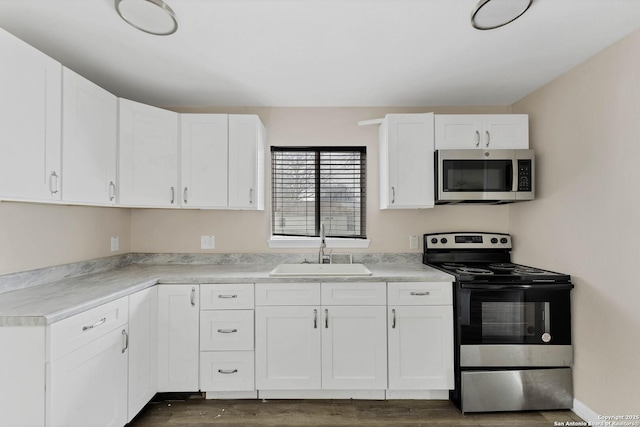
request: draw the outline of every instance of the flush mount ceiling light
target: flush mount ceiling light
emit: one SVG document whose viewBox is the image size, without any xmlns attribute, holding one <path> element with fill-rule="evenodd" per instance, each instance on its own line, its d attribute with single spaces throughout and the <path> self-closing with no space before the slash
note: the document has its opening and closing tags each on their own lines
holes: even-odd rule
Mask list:
<svg viewBox="0 0 640 427">
<path fill-rule="evenodd" d="M 525 13 L 531 5 L 532 0 L 480 0 L 476 6 L 472 14 L 471 21 L 473 27 L 480 30 L 485 30 L 494 29 L 505 25 L 513 21 Z"/>
<path fill-rule="evenodd" d="M 139 30 L 154 35 L 170 35 L 177 31 L 178 25 L 174 11 L 162 0 L 115 0 L 115 7 L 118 14 L 125 22 Z"/>
</svg>

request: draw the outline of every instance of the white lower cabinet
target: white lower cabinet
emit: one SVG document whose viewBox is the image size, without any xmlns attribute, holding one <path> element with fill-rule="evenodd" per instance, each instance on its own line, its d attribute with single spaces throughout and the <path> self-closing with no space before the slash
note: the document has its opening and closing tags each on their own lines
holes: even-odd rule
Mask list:
<svg viewBox="0 0 640 427">
<path fill-rule="evenodd" d="M 158 392 L 187 392 L 199 390 L 199 285 L 192 285 L 179 284 L 175 285 L 158 285 Z"/>
<path fill-rule="evenodd" d="M 129 296 L 129 323 L 128 378 L 128 414 L 127 421 L 131 421 L 153 397 L 158 389 L 157 338 L 158 310 L 157 287 L 153 286 Z"/>
<path fill-rule="evenodd" d="M 389 390 L 448 390 L 454 388 L 453 361 L 453 322 L 452 291 L 450 283 L 423 283 L 388 283 L 389 296 L 388 319 L 389 385 Z"/>
<path fill-rule="evenodd" d="M 351 284 L 315 283 L 296 290 L 295 284 L 264 284 L 256 284 L 257 304 L 268 302 L 269 306 L 256 306 L 256 388 L 262 390 L 385 390 L 387 385 L 386 342 L 386 308 L 385 283 Z M 349 305 L 360 299 L 376 306 L 339 305 L 343 301 Z M 300 306 L 294 305 L 296 300 L 317 304 Z M 260 295 L 277 295 L 266 300 Z M 321 305 L 325 301 L 336 305 Z"/>
<path fill-rule="evenodd" d="M 50 361 L 46 367 L 46 427 L 82 427 L 92 425 L 114 427 L 123 426 L 127 421 L 128 313 L 128 296 L 81 313 L 50 325 L 48 332 L 50 343 Z"/>
</svg>

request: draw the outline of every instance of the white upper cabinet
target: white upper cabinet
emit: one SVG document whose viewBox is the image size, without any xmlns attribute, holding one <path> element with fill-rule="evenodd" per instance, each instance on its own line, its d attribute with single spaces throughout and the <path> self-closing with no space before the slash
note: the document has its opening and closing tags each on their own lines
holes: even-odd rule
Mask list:
<svg viewBox="0 0 640 427">
<path fill-rule="evenodd" d="M 35 201 L 60 201 L 61 171 L 61 98 L 62 68 L 61 64 L 0 28 L 0 143 L 0 199 Z"/>
<path fill-rule="evenodd" d="M 119 132 L 119 201 L 121 205 L 149 207 L 179 207 L 181 194 L 178 185 L 178 113 L 119 98 L 120 115 Z"/>
<path fill-rule="evenodd" d="M 118 106 L 117 97 L 67 68 L 63 68 L 62 163 L 63 167 L 62 199 L 66 202 L 102 205 L 113 205 L 116 201 L 116 183 Z"/>
<path fill-rule="evenodd" d="M 434 206 L 434 116 L 431 112 L 423 114 L 387 114 L 380 128 L 380 209 L 403 209 L 430 208 Z"/>
<path fill-rule="evenodd" d="M 257 115 L 229 115 L 229 150 L 228 165 L 229 171 L 228 192 L 228 207 L 232 209 L 264 210 L 264 156 L 266 132 L 262 123 Z"/>
<path fill-rule="evenodd" d="M 473 115 L 435 115 L 435 149 L 529 149 L 528 115 L 523 114 Z"/>
<path fill-rule="evenodd" d="M 181 114 L 181 201 L 182 207 L 193 208 L 227 208 L 228 197 L 228 114 Z"/>
</svg>

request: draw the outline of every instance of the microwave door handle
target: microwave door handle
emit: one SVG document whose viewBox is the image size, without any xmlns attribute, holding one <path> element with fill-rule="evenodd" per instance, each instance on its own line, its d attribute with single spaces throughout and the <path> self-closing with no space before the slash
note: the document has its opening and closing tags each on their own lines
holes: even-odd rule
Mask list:
<svg viewBox="0 0 640 427">
<path fill-rule="evenodd" d="M 514 159 L 511 163 L 510 168 L 512 169 L 511 172 L 512 179 L 511 186 L 512 192 L 516 192 L 518 188 L 518 175 L 517 158 L 516 160 L 514 155 Z"/>
</svg>

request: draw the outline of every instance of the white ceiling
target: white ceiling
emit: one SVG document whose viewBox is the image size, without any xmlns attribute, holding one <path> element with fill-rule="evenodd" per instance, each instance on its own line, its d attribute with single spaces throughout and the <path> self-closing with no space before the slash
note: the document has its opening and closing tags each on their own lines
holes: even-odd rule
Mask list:
<svg viewBox="0 0 640 427">
<path fill-rule="evenodd" d="M 176 13 L 180 29 L 171 36 L 154 36 L 133 29 L 116 15 L 113 0 L 0 0 L 0 26 L 119 96 L 158 106 L 395 106 L 508 105 L 640 27 L 640 0 L 535 0 L 526 15 L 499 30 L 481 31 L 471 28 L 470 15 L 477 0 L 166 0 Z"/>
</svg>

